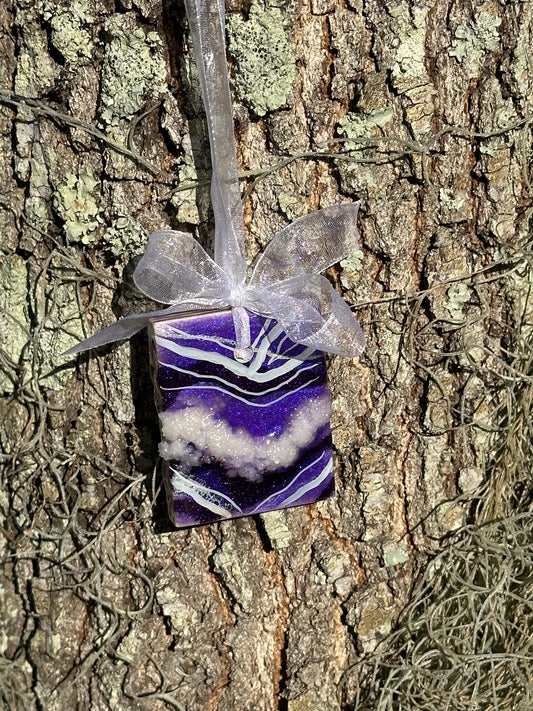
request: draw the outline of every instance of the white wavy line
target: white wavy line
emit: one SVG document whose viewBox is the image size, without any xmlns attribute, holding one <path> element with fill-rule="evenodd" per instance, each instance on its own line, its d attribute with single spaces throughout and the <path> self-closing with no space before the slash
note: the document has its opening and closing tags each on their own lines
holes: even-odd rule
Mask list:
<svg viewBox="0 0 533 711">
<path fill-rule="evenodd" d="M 261 329 L 260 329 L 256 338 L 252 344 L 252 348 L 255 350 L 258 342 L 259 342 L 263 335 L 268 335 L 271 326 L 274 320 L 271 319 L 267 319 L 263 325 Z"/>
<path fill-rule="evenodd" d="M 200 385 L 196 386 L 184 386 L 172 388 L 161 387 L 161 390 L 168 391 L 193 390 L 216 390 L 240 401 L 252 407 L 259 407 L 261 408 L 268 407 L 281 401 L 287 397 L 299 391 L 319 379 L 318 376 L 301 385 L 297 388 L 291 390 L 278 398 L 266 403 L 254 403 L 247 399 L 216 386 L 204 386 Z M 252 393 L 253 395 L 262 396 L 279 388 L 279 387 L 269 389 L 266 391 L 259 393 Z"/>
<path fill-rule="evenodd" d="M 269 337 L 273 334 L 273 340 L 284 332 L 282 326 L 276 326 L 267 334 L 265 339 L 262 343 L 258 352 L 260 351 L 262 356 L 262 362 L 256 366 L 255 359 L 250 363 L 251 369 L 254 373 L 262 365 L 266 358 L 270 353 L 268 350 L 270 343 Z M 287 362 L 301 362 L 305 360 L 312 360 L 311 356 L 316 353 L 316 349 L 309 347 L 304 348 L 299 354 L 297 358 L 293 358 L 287 357 L 287 353 L 301 344 L 296 343 L 292 346 L 283 354 L 278 353 L 278 357 L 269 363 L 269 365 L 277 359 L 283 359 Z M 316 359 L 321 359 L 321 356 L 317 354 Z M 276 370 L 285 367 L 283 366 L 279 366 Z"/>
<path fill-rule="evenodd" d="M 267 362 L 269 366 L 278 360 L 287 358 L 289 353 L 296 348 L 303 345 L 299 343 L 295 343 L 290 347 L 283 353 L 280 352 L 279 347 L 276 354 L 272 354 L 273 357 Z M 290 337 L 287 336 L 283 339 L 282 343 Z M 300 353 L 305 354 L 305 350 L 310 350 L 306 349 Z M 317 355 L 317 358 L 321 358 L 321 355 Z"/>
<path fill-rule="evenodd" d="M 272 320 L 268 319 L 260 329 L 255 339 L 251 345 L 254 355 L 250 363 L 246 364 L 237 364 L 253 373 L 261 367 L 265 359 L 270 341 L 268 340 L 274 332 L 274 339 L 284 331 L 280 326 L 275 326 L 270 330 Z M 182 332 L 179 337 L 183 339 L 199 340 L 217 343 L 223 348 L 230 351 L 232 355 L 227 359 L 231 364 L 235 363 L 233 356 L 234 347 L 227 346 L 225 342 L 228 339 L 218 339 L 214 337 L 204 336 Z M 218 354 L 222 359 L 227 358 L 223 354 Z M 163 337 L 156 337 L 156 342 Z M 185 350 L 188 346 L 180 346 Z M 213 353 L 216 361 L 217 354 Z M 175 328 L 179 331 L 176 326 L 170 328 Z M 206 353 L 202 349 L 201 353 Z M 228 369 L 232 369 L 227 364 Z M 260 342 L 259 347 L 256 345 Z"/>
<path fill-rule="evenodd" d="M 181 330 L 176 326 L 168 324 L 167 326 L 168 330 L 172 332 L 173 335 L 180 338 L 200 341 L 214 343 L 229 351 L 233 354 L 236 344 L 229 339 L 205 335 L 191 334 Z"/>
<path fill-rule="evenodd" d="M 230 359 L 218 353 L 202 351 L 194 348 L 189 348 L 185 346 L 179 346 L 170 340 L 157 337 L 155 342 L 160 346 L 183 357 L 223 366 L 235 375 L 239 376 L 258 383 L 269 382 L 299 367 L 306 358 L 300 359 L 288 359 L 282 366 L 262 373 L 255 372 L 238 362 Z M 198 374 L 166 363 L 161 364 L 182 372 L 189 373 L 198 377 Z M 316 363 L 305 368 L 315 367 Z M 313 349 L 305 349 L 308 351 L 313 352 Z M 305 369 L 300 368 L 300 372 Z M 304 350 L 303 357 L 306 354 Z"/>
<path fill-rule="evenodd" d="M 258 371 L 265 361 L 270 343 L 283 333 L 282 327 L 276 323 L 270 331 L 264 333 L 264 337 L 257 348 L 256 353 L 254 357 L 248 366 L 250 372 L 254 373 Z"/>
<path fill-rule="evenodd" d="M 204 375 L 200 376 L 205 380 L 215 380 L 221 382 L 227 386 L 234 388 L 240 392 L 253 396 L 260 396 L 266 393 L 271 392 L 280 388 L 281 384 L 272 388 L 260 392 L 247 390 L 227 381 L 223 378 L 213 375 Z M 198 379 L 199 375 L 193 371 L 181 368 L 175 365 L 167 363 L 159 363 L 163 366 L 192 376 Z M 283 384 L 289 383 L 300 375 L 302 372 L 316 368 L 317 364 L 313 364 L 303 368 L 282 383 Z"/>
<path fill-rule="evenodd" d="M 227 381 L 223 378 L 217 376 L 204 374 L 200 376 L 197 372 L 188 369 L 184 369 L 172 364 L 161 362 L 159 365 L 170 368 L 189 375 L 197 379 L 200 377 L 205 380 L 210 380 L 214 379 L 223 383 L 227 386 L 235 389 L 244 394 L 259 397 L 279 389 L 282 385 L 286 386 L 295 379 L 308 370 L 312 370 L 316 368 L 319 363 L 313 363 L 302 368 L 278 385 L 271 388 L 264 389 L 260 391 L 253 391 L 247 390 Z M 180 386 L 176 388 L 160 388 L 169 391 L 185 389 L 193 386 Z"/>
<path fill-rule="evenodd" d="M 267 364 L 269 366 L 274 362 L 281 359 L 286 360 L 287 358 L 287 353 L 303 344 L 294 343 L 283 354 L 281 351 L 284 343 L 288 340 L 290 341 L 290 337 L 285 333 L 274 350 L 267 350 L 268 359 Z M 278 336 L 282 335 L 284 332 L 280 326 L 280 331 L 275 332 L 272 339 L 272 332 L 266 331 L 270 346 L 273 346 L 274 342 Z M 308 358 L 309 361 L 312 358 Z"/>
<path fill-rule="evenodd" d="M 169 339 L 157 335 L 156 340 L 157 345 L 183 357 L 199 361 L 209 362 L 214 364 L 221 365 L 234 374 L 243 377 L 250 379 L 250 372 L 253 376 L 250 366 L 256 359 L 255 355 L 250 365 L 244 364 L 222 354 L 212 351 L 206 351 L 196 348 L 178 344 Z"/>
<path fill-rule="evenodd" d="M 166 329 L 167 329 L 174 335 L 183 339 L 197 340 L 210 343 L 215 343 L 233 354 L 235 347 L 235 343 L 232 339 L 223 337 L 211 336 L 204 334 L 192 334 L 182 330 L 176 324 L 164 324 Z M 254 350 L 262 336 L 268 333 L 268 330 L 273 320 L 267 319 L 255 338 L 251 345 L 252 349 Z"/>
<path fill-rule="evenodd" d="M 281 353 L 281 347 L 289 337 L 285 335 L 278 345 L 275 352 L 269 350 L 269 345 L 279 336 L 283 334 L 283 328 L 271 319 L 267 319 L 259 331 L 251 346 L 255 354 L 251 362 L 243 366 L 251 372 L 256 372 L 269 356 L 269 365 L 278 360 L 288 360 L 286 354 L 301 344 L 293 344 L 285 353 Z M 234 346 L 230 339 L 205 335 L 187 333 L 174 324 L 167 324 L 166 326 L 174 336 L 183 340 L 187 339 L 216 344 L 225 350 L 230 352 L 229 361 L 235 363 L 233 358 Z M 308 348 L 301 353 L 297 360 L 301 360 L 314 351 Z M 156 336 L 156 342 L 168 340 L 161 336 Z M 177 346 L 185 349 L 188 346 Z M 262 345 L 256 346 L 260 340 Z M 221 354 L 221 358 L 227 357 Z M 159 344 L 166 347 L 163 343 Z"/>
<path fill-rule="evenodd" d="M 232 499 L 216 489 L 211 489 L 189 479 L 183 475 L 175 468 L 171 466 L 170 470 L 174 474 L 172 484 L 173 488 L 176 493 L 184 493 L 189 496 L 197 503 L 211 511 L 225 517 L 232 517 L 232 512 L 225 508 L 203 497 L 200 492 L 205 492 L 225 500 L 241 514 L 243 509 L 237 505 Z M 178 478 L 178 482 L 174 481 Z M 177 485 L 181 482 L 181 486 Z"/>
<path fill-rule="evenodd" d="M 288 506 L 301 498 L 304 494 L 320 485 L 331 473 L 333 468 L 333 463 L 331 459 L 322 471 L 320 475 L 303 486 L 292 495 L 278 504 L 279 505 Z"/>
<path fill-rule="evenodd" d="M 275 356 L 279 356 L 281 352 L 282 347 L 285 342 L 285 341 L 290 340 L 288 335 L 285 335 L 280 341 L 275 351 L 270 355 Z"/>
<path fill-rule="evenodd" d="M 285 335 L 280 341 L 277 346 L 275 351 L 269 351 L 269 355 L 268 366 L 280 359 L 287 358 L 286 354 L 301 344 L 295 343 L 291 346 L 283 353 L 281 351 L 284 343 L 288 340 L 290 341 L 289 335 Z"/>
<path fill-rule="evenodd" d="M 330 452 L 324 451 L 312 462 L 305 467 L 283 488 L 269 496 L 254 508 L 250 513 L 255 513 L 260 508 L 266 505 L 271 500 L 279 496 L 292 487 L 295 482 L 308 470 L 319 462 L 323 458 L 324 454 L 328 454 Z M 329 463 L 326 467 L 333 464 L 330 458 Z M 285 504 L 285 501 L 281 502 Z M 321 481 L 325 478 L 324 476 Z M 319 481 L 315 486 L 318 485 Z"/>
</svg>

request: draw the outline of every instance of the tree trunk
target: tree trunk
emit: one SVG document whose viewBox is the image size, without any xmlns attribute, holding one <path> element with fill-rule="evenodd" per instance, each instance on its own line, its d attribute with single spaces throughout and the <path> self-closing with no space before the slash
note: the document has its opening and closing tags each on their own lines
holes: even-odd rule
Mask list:
<svg viewBox="0 0 533 711">
<path fill-rule="evenodd" d="M 209 153 L 184 10 L 179 0 L 8 0 L 0 5 L 0 146 L 2 248 L 0 314 L 2 487 L 0 497 L 3 554 L 0 695 L 7 709 L 137 709 L 338 711 L 351 708 L 366 681 L 357 664 L 395 625 L 420 569 L 445 535 L 464 525 L 478 508 L 502 516 L 509 500 L 490 484 L 494 461 L 491 434 L 498 416 L 502 384 L 514 368 L 517 345 L 530 336 L 529 270 L 520 266 L 530 228 L 531 4 L 507 2 L 330 0 L 229 0 L 227 29 L 240 168 L 245 173 L 248 255 L 255 258 L 275 231 L 297 217 L 336 202 L 360 199 L 361 251 L 328 271 L 328 276 L 355 310 L 369 344 L 360 360 L 330 359 L 337 492 L 334 499 L 309 506 L 177 532 L 167 525 L 157 466 L 158 433 L 145 336 L 74 359 L 60 359 L 59 353 L 121 316 L 154 308 L 134 290 L 131 275 L 149 232 L 160 227 L 196 230 L 205 245 L 210 232 Z"/>
</svg>

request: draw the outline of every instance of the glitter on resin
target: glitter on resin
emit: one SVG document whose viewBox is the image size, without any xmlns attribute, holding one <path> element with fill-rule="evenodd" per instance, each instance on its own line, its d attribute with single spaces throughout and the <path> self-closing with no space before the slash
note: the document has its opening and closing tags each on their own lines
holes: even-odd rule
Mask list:
<svg viewBox="0 0 533 711">
<path fill-rule="evenodd" d="M 162 434 L 160 453 L 164 459 L 171 517 L 177 527 L 183 527 L 314 502 L 332 495 L 334 487 L 330 428 L 331 404 L 323 355 L 303 345 L 292 342 L 275 321 L 249 312 L 253 357 L 247 364 L 234 359 L 235 337 L 231 310 L 196 313 L 153 320 L 150 328 L 154 374 Z"/>
</svg>

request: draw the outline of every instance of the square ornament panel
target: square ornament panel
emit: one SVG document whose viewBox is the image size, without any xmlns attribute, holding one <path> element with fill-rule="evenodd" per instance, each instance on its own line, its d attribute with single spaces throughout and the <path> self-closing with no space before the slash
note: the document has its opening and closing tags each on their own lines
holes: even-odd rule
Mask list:
<svg viewBox="0 0 533 711">
<path fill-rule="evenodd" d="M 164 461 L 164 474 L 171 520 L 180 528 L 316 502 L 334 494 L 334 481 L 330 424 L 332 399 L 327 385 L 325 361 L 322 353 L 291 341 L 276 321 L 249 312 L 253 356 L 247 364 L 234 359 L 235 333 L 231 310 L 192 312 L 152 320 L 149 327 L 153 374 L 162 438 L 160 453 Z"/>
</svg>

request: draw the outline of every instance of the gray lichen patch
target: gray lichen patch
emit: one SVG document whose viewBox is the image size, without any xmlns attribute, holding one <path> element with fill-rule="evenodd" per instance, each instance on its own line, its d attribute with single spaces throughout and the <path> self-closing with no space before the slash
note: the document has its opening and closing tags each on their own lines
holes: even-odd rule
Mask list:
<svg viewBox="0 0 533 711">
<path fill-rule="evenodd" d="M 490 12 L 483 10 L 478 13 L 470 23 L 457 26 L 449 55 L 456 58 L 459 63 L 465 63 L 473 76 L 477 75 L 481 64 L 486 54 L 496 50 L 499 45 L 499 28 L 502 22 L 501 18 Z"/>
<path fill-rule="evenodd" d="M 390 76 L 394 87 L 400 96 L 405 120 L 416 135 L 431 132 L 431 118 L 434 112 L 433 95 L 434 89 L 426 70 L 426 46 L 428 35 L 427 8 L 415 7 L 410 11 L 405 3 L 390 9 L 390 16 L 383 30 L 387 37 L 384 52 L 384 61 L 391 69 Z"/>
<path fill-rule="evenodd" d="M 181 222 L 192 224 L 199 224 L 200 220 L 196 194 L 196 190 L 192 188 L 188 189 L 179 190 L 173 193 L 171 200 L 172 205 L 177 208 L 177 219 Z M 189 183 L 194 184 L 198 179 L 194 156 L 187 154 L 180 157 L 178 160 L 177 172 L 178 172 L 180 186 Z"/>
<path fill-rule="evenodd" d="M 48 51 L 48 42 L 46 33 L 40 25 L 30 19 L 20 31 L 20 47 L 16 70 L 14 86 L 16 93 L 21 95 L 35 97 L 52 85 L 59 71 L 58 67 L 51 58 Z"/>
<path fill-rule="evenodd" d="M 519 29 L 519 35 L 513 55 L 511 66 L 511 70 L 518 89 L 518 97 L 522 100 L 526 101 L 529 93 L 529 88 L 528 81 L 531 75 L 531 59 L 530 22 L 525 22 L 520 24 Z"/>
<path fill-rule="evenodd" d="M 94 20 L 90 5 L 88 0 L 73 0 L 73 1 L 58 7 L 57 3 L 47 2 L 43 12 L 44 19 L 49 21 L 51 28 L 51 42 L 67 62 L 73 62 L 82 57 L 90 57 L 93 49 L 93 43 L 88 29 Z"/>
<path fill-rule="evenodd" d="M 392 567 L 403 564 L 409 560 L 409 551 L 406 543 L 388 543 L 383 546 L 383 560 L 386 567 Z"/>
<path fill-rule="evenodd" d="M 170 584 L 165 587 L 160 587 L 156 593 L 156 597 L 158 604 L 162 607 L 163 613 L 171 622 L 173 631 L 180 635 L 181 638 L 188 639 L 194 637 L 195 631 L 200 623 L 200 617 L 198 612 L 186 602 L 179 599 L 173 586 Z"/>
<path fill-rule="evenodd" d="M 359 277 L 363 267 L 364 252 L 361 250 L 356 250 L 353 254 L 340 262 L 340 264 L 342 271 L 340 276 L 343 287 L 350 290 L 359 281 Z"/>
<path fill-rule="evenodd" d="M 261 516 L 264 527 L 273 548 L 278 549 L 287 548 L 290 544 L 293 535 L 287 523 L 285 511 L 272 511 Z"/>
<path fill-rule="evenodd" d="M 425 66 L 425 50 L 427 9 L 421 8 L 414 8 L 412 19 L 399 7 L 393 11 L 397 25 L 397 37 L 392 41 L 392 45 L 395 49 L 395 55 L 392 67 L 392 75 L 394 79 L 418 79 L 427 76 Z"/>
<path fill-rule="evenodd" d="M 283 190 L 277 193 L 277 199 L 279 207 L 282 213 L 291 221 L 303 216 L 303 215 L 307 213 L 307 209 L 305 204 L 293 191 L 283 191 Z"/>
<path fill-rule="evenodd" d="M 101 82 L 102 120 L 109 124 L 118 125 L 119 119 L 130 117 L 142 108 L 146 100 L 150 98 L 154 100 L 166 91 L 167 87 L 166 79 L 167 75 L 166 64 L 163 54 L 161 38 L 154 32 L 145 33 L 143 29 L 137 27 L 133 15 L 114 15 L 106 22 L 105 29 L 107 36 Z"/>
<path fill-rule="evenodd" d="M 144 231 L 136 221 L 131 216 L 119 216 L 107 230 L 102 234 L 101 243 L 112 255 L 125 261 L 130 257 L 138 255 L 144 251 L 147 241 L 147 237 Z"/>
<path fill-rule="evenodd" d="M 394 524 L 391 514 L 393 506 L 391 493 L 383 479 L 382 471 L 386 467 L 391 467 L 390 455 L 382 448 L 376 445 L 363 446 L 359 451 L 360 459 L 358 467 L 359 471 L 359 481 L 358 485 L 363 497 L 362 511 L 366 524 L 364 537 L 366 541 L 370 541 L 380 536 L 391 529 Z"/>
<path fill-rule="evenodd" d="M 394 608 L 392 596 L 385 584 L 381 583 L 380 585 L 368 589 L 358 602 L 356 614 L 358 618 L 357 631 L 359 641 L 364 651 L 369 652 L 374 650 L 379 640 L 390 632 L 394 615 Z"/>
<path fill-rule="evenodd" d="M 444 303 L 444 307 L 450 314 L 453 319 L 459 319 L 463 317 L 463 307 L 471 298 L 470 288 L 465 284 L 460 282 L 451 285 L 447 291 L 447 297 Z"/>
<path fill-rule="evenodd" d="M 372 136 L 378 128 L 385 126 L 393 118 L 394 112 L 392 107 L 378 108 L 372 110 L 369 114 L 361 113 L 349 113 L 340 120 L 338 124 L 338 134 L 349 139 L 353 139 Z M 345 144 L 346 150 L 353 150 L 358 146 L 357 141 L 352 141 L 348 140 Z"/>
<path fill-rule="evenodd" d="M 225 584 L 235 600 L 238 600 L 240 606 L 245 612 L 249 612 L 253 604 L 254 592 L 253 583 L 246 574 L 245 566 L 243 567 L 240 553 L 235 547 L 231 541 L 227 540 L 218 548 L 213 557 L 215 568 L 220 574 L 225 576 Z"/>
<path fill-rule="evenodd" d="M 318 569 L 314 578 L 316 583 L 321 585 L 328 584 L 333 584 L 349 574 L 351 566 L 349 558 L 347 554 L 334 549 L 327 545 L 321 545 L 319 542 L 315 547 L 314 556 L 316 560 Z"/>
<path fill-rule="evenodd" d="M 33 251 L 34 244 L 32 240 L 41 240 L 41 233 L 46 233 L 49 227 L 50 219 L 50 199 L 49 170 L 46 160 L 46 153 L 41 142 L 34 139 L 39 138 L 34 125 L 21 122 L 16 129 L 18 155 L 15 161 L 16 170 L 18 175 L 27 182 L 25 201 L 25 209 L 26 219 L 22 226 L 22 242 L 29 251 Z"/>
<path fill-rule="evenodd" d="M 437 509 L 436 513 L 437 521 L 442 531 L 449 532 L 457 530 L 465 524 L 466 513 L 463 507 L 459 504 L 452 502 L 445 502 Z"/>
<path fill-rule="evenodd" d="M 468 194 L 463 190 L 456 193 L 451 189 L 441 188 L 439 192 L 439 199 L 442 204 L 450 209 L 457 211 L 461 209 L 468 200 Z"/>
<path fill-rule="evenodd" d="M 484 478 L 482 470 L 478 467 L 466 467 L 459 472 L 458 479 L 458 485 L 460 490 L 464 493 L 468 493 L 470 494 L 476 491 L 481 485 Z"/>
<path fill-rule="evenodd" d="M 69 243 L 91 244 L 95 240 L 96 231 L 101 222 L 99 197 L 96 189 L 99 183 L 90 172 L 82 172 L 78 175 L 70 174 L 66 175 L 66 182 L 54 192 L 54 205 L 57 213 L 63 221 L 66 237 Z"/>
<path fill-rule="evenodd" d="M 0 348 L 2 355 L 2 367 L 0 367 L 0 393 L 4 395 L 12 392 L 16 381 L 16 371 L 20 361 L 22 353 L 30 338 L 30 324 L 26 309 L 28 282 L 27 268 L 24 260 L 16 255 L 8 256 L 0 255 Z"/>
<path fill-rule="evenodd" d="M 278 8 L 269 8 L 260 0 L 254 0 L 247 20 L 236 14 L 229 18 L 228 23 L 229 48 L 235 59 L 235 64 L 233 81 L 238 98 L 252 108 L 258 115 L 262 116 L 285 105 L 295 77 L 295 55 L 284 21 L 284 15 Z"/>
</svg>

